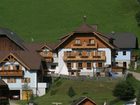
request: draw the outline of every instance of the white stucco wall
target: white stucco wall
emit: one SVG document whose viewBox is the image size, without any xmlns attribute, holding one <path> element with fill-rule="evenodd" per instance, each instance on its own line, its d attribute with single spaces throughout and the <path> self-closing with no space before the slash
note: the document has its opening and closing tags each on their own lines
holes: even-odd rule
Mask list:
<svg viewBox="0 0 140 105">
<path fill-rule="evenodd" d="M 99 48 L 98 51 L 105 51 L 106 60 L 105 65 L 111 65 L 111 49 L 107 48 Z"/>
<path fill-rule="evenodd" d="M 122 61 L 130 61 L 131 59 L 131 50 L 121 50 L 116 52 L 118 53 L 116 56 L 115 60 Z M 123 51 L 126 51 L 126 55 L 123 55 Z"/>
<path fill-rule="evenodd" d="M 131 62 L 131 50 L 120 50 L 118 51 L 117 52 L 117 56 L 116 54 L 115 62 L 118 62 L 118 66 L 122 66 L 121 67 L 123 66 L 123 62 L 126 62 L 127 63 L 127 67 L 128 69 Z M 126 55 L 123 55 L 123 51 L 126 51 Z"/>
<path fill-rule="evenodd" d="M 72 49 L 59 49 L 58 54 L 58 69 L 54 72 L 58 74 L 69 75 L 68 69 L 63 59 L 64 53 L 64 52 L 68 51 L 72 51 Z"/>
</svg>

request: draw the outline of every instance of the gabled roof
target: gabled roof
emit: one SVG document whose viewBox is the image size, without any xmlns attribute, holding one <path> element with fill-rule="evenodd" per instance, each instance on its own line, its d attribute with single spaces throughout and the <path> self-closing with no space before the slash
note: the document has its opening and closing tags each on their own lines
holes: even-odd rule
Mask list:
<svg viewBox="0 0 140 105">
<path fill-rule="evenodd" d="M 73 102 L 71 105 L 82 105 L 80 104 L 86 100 L 89 100 L 91 102 L 95 105 L 97 105 L 93 100 L 87 97 L 80 97 L 80 98 Z"/>
<path fill-rule="evenodd" d="M 4 52 L 0 52 L 0 63 L 4 61 L 9 55 L 13 56 L 18 62 L 29 70 L 39 70 L 40 68 L 41 63 L 41 59 L 39 55 L 35 52 L 23 51 L 18 51 L 10 52 L 6 51 Z"/>
<path fill-rule="evenodd" d="M 33 51 L 38 51 L 42 49 L 44 47 L 46 47 L 51 51 L 54 49 L 57 44 L 58 43 L 26 43 L 24 44 L 27 49 L 32 52 Z"/>
<path fill-rule="evenodd" d="M 72 32 L 68 34 L 63 37 L 61 37 L 61 41 L 56 45 L 55 50 L 63 44 L 64 44 L 64 42 L 68 40 L 71 36 L 75 35 L 75 33 L 91 33 L 95 35 L 110 47 L 110 48 L 115 49 L 116 49 L 116 46 L 115 46 L 109 42 L 110 38 L 98 32 L 97 31 L 97 30 L 93 28 L 93 27 L 89 25 L 84 23 L 85 24 L 83 24 L 73 32 Z"/>
<path fill-rule="evenodd" d="M 97 30 L 95 29 L 91 26 L 85 23 L 83 24 L 74 31 L 76 33 L 91 33 Z"/>
<path fill-rule="evenodd" d="M 0 87 L 3 86 L 8 86 L 1 78 L 0 81 Z"/>
<path fill-rule="evenodd" d="M 138 46 L 138 42 L 136 36 L 134 34 L 126 32 L 121 32 L 123 33 L 112 33 L 108 35 L 107 36 L 114 39 L 114 44 L 119 48 L 125 48 L 123 49 L 128 48 L 137 48 Z"/>
<path fill-rule="evenodd" d="M 18 37 L 16 33 L 6 28 L 0 28 L 0 36 L 4 36 L 4 35 L 8 37 L 8 38 L 14 42 L 23 49 L 25 49 L 24 45 L 23 44 L 23 40 L 22 40 Z"/>
</svg>

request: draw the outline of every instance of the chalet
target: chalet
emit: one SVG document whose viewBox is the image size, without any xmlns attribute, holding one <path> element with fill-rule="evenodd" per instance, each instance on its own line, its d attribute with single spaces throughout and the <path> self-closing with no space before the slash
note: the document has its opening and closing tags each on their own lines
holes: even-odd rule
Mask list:
<svg viewBox="0 0 140 105">
<path fill-rule="evenodd" d="M 20 39 L 16 34 L 8 29 L 2 28 L 0 28 L 0 78 L 6 82 L 9 87 L 10 91 L 10 98 L 13 99 L 26 99 L 30 96 L 27 97 L 27 93 L 29 93 L 35 95 L 41 96 L 45 94 L 46 83 L 40 83 L 42 82 L 40 79 L 42 72 L 42 67 L 41 58 L 35 51 L 31 51 L 31 50 L 27 48 L 25 42 Z"/>
<path fill-rule="evenodd" d="M 120 72 L 120 68 L 124 68 L 121 71 L 123 72 L 125 67 L 126 68 L 128 68 L 131 62 L 132 58 L 132 49 L 138 48 L 137 47 L 137 39 L 133 34 L 129 33 L 118 33 L 107 35 L 105 35 L 97 31 L 97 26 L 95 25 L 89 25 L 85 23 L 84 23 L 74 31 L 60 38 L 60 41 L 56 44 L 54 45 L 44 44 L 37 50 L 40 55 L 44 58 L 47 63 L 46 71 L 50 74 L 66 75 L 75 76 L 92 76 L 96 75 L 97 76 L 101 74 L 104 76 L 106 75 L 105 72 L 109 67 L 114 66 L 113 70 L 117 71 L 116 67 L 119 66 L 119 72 Z M 127 41 L 124 40 L 128 39 L 127 40 Z"/>
<path fill-rule="evenodd" d="M 44 58 L 47 63 L 47 71 L 51 74 L 58 74 L 76 76 L 81 75 L 86 76 L 84 75 L 92 76 L 98 72 L 104 72 L 104 68 L 105 68 L 112 64 L 112 61 L 114 61 L 114 53 L 117 48 L 112 42 L 112 39 L 107 37 L 107 36 L 100 34 L 102 33 L 97 32 L 97 27 L 88 25 L 89 24 L 84 23 L 74 31 L 68 34 L 61 38 L 60 39 L 59 43 L 56 44 L 52 46 L 52 43 L 51 45 L 47 44 L 44 44 L 38 49 L 35 50 Z"/>
<path fill-rule="evenodd" d="M 80 97 L 80 98 L 74 101 L 71 105 L 97 105 L 93 100 L 87 97 Z"/>
</svg>

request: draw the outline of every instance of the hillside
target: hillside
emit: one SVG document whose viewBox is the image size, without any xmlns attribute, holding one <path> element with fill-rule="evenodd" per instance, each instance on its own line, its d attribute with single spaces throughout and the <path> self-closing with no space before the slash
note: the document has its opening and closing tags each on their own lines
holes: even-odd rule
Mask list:
<svg viewBox="0 0 140 105">
<path fill-rule="evenodd" d="M 35 41 L 55 41 L 61 36 L 72 31 L 82 23 L 82 18 L 85 14 L 87 17 L 87 23 L 92 24 L 98 24 L 98 30 L 102 32 L 103 33 L 108 33 L 113 31 L 118 32 L 131 32 L 135 34 L 140 37 L 140 27 L 137 27 L 136 21 L 135 18 L 135 14 L 139 9 L 140 11 L 140 5 L 138 5 L 137 0 L 87 0 L 89 1 L 81 0 L 1 0 L 0 7 L 0 27 L 6 27 L 14 31 L 27 41 L 31 41 L 31 38 L 34 38 Z"/>
<path fill-rule="evenodd" d="M 115 98 L 112 95 L 112 91 L 114 87 L 118 81 L 119 80 L 112 80 L 114 81 L 108 80 L 93 80 L 95 81 L 86 80 L 84 81 L 80 80 L 74 81 L 76 80 L 71 80 L 59 79 L 58 81 L 54 82 L 49 91 L 43 96 L 35 99 L 35 100 L 38 104 L 39 105 L 52 105 L 52 102 L 61 102 L 62 104 L 63 105 L 71 105 L 69 104 L 73 102 L 72 101 L 82 96 L 87 96 L 95 100 L 95 102 L 101 105 L 106 99 L 108 102 L 113 100 Z M 71 86 L 74 90 L 76 94 L 75 96 L 71 98 L 71 97 L 68 96 L 68 91 Z M 23 105 L 25 104 L 24 102 Z"/>
<path fill-rule="evenodd" d="M 54 82 L 53 83 L 51 86 L 51 88 L 47 91 L 46 95 L 42 96 L 43 97 L 38 97 L 34 99 L 37 104 L 40 105 L 52 105 L 53 102 L 58 102 L 63 104 L 61 105 L 69 105 L 75 100 L 82 96 L 86 96 L 91 98 L 99 105 L 103 105 L 103 102 L 106 101 L 112 105 L 122 105 L 124 102 L 116 99 L 112 94 L 112 90 L 113 90 L 115 85 L 122 80 L 120 79 L 112 80 L 103 78 L 98 80 L 94 79 L 96 80 L 76 80 L 60 79 L 56 78 L 58 79 L 53 79 Z M 126 79 L 134 86 L 134 87 L 136 91 L 136 96 L 138 92 L 140 87 L 140 81 L 136 80 L 134 77 L 130 77 Z M 68 94 L 68 91 L 70 87 L 72 87 L 75 93 L 76 93 L 74 97 L 70 97 Z M 19 101 L 17 102 L 21 105 L 24 105 L 28 102 L 26 101 Z"/>
</svg>

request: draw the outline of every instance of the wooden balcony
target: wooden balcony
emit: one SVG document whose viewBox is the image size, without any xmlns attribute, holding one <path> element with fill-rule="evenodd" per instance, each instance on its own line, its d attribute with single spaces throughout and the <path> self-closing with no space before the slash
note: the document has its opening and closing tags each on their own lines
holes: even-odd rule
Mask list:
<svg viewBox="0 0 140 105">
<path fill-rule="evenodd" d="M 94 54 L 93 53 L 95 52 L 90 52 L 89 54 L 86 52 L 82 52 L 81 54 L 78 52 L 71 52 L 71 55 L 69 51 L 69 53 L 65 52 L 64 55 L 63 59 L 65 60 L 63 61 L 83 61 L 87 60 L 92 61 L 101 61 L 99 60 L 105 61 L 106 59 L 105 52 L 101 52 L 103 53 L 100 52 L 100 55 L 98 54 L 99 52 L 98 52 Z M 74 56 L 71 56 L 72 55 Z"/>
<path fill-rule="evenodd" d="M 71 48 L 76 49 L 90 49 L 97 48 L 97 46 L 98 48 L 97 43 L 92 44 L 85 42 L 84 43 L 78 44 L 73 44 L 72 43 Z"/>
<path fill-rule="evenodd" d="M 51 52 L 40 52 L 40 55 L 45 58 L 53 58 L 53 53 Z"/>
<path fill-rule="evenodd" d="M 5 77 L 22 77 L 23 75 L 23 71 L 21 70 L 0 70 L 0 76 Z"/>
</svg>

